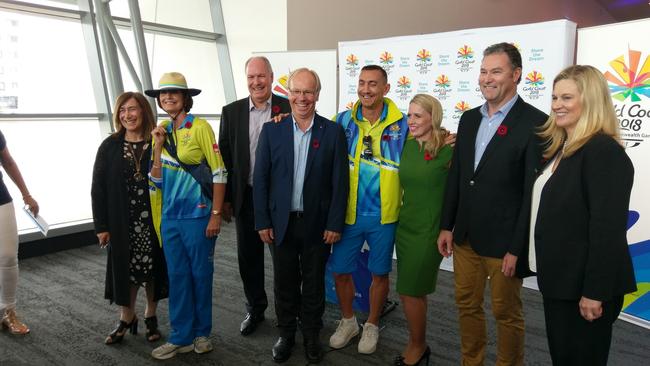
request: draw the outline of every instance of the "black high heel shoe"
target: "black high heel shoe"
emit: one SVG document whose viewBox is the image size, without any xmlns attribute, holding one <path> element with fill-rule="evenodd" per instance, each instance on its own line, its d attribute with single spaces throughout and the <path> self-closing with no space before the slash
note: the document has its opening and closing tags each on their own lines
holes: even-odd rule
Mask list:
<svg viewBox="0 0 650 366">
<path fill-rule="evenodd" d="M 129 323 L 124 322 L 126 321 L 120 320 L 118 325 L 108 336 L 105 341 L 105 344 L 109 345 L 119 343 L 123 340 L 124 336 L 128 329 L 132 335 L 136 335 L 138 327 L 137 325 L 138 321 L 137 317 L 134 315 L 133 320 Z"/>
<path fill-rule="evenodd" d="M 419 360 L 414 364 L 408 364 L 404 362 L 404 357 L 400 355 L 396 356 L 394 360 L 394 366 L 412 366 L 421 365 L 424 361 L 424 365 L 428 366 L 430 358 L 431 353 L 431 349 L 428 345 L 424 352 L 421 356 Z"/>
<path fill-rule="evenodd" d="M 150 317 L 146 317 L 144 321 L 147 329 L 146 333 L 146 337 L 149 342 L 154 342 L 160 339 L 161 339 L 161 333 L 158 329 L 158 325 L 157 316 L 155 315 Z"/>
</svg>

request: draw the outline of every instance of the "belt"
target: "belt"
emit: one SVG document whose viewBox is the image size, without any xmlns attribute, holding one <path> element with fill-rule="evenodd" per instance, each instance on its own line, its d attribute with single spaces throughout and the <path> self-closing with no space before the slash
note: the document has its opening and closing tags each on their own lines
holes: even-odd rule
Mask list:
<svg viewBox="0 0 650 366">
<path fill-rule="evenodd" d="M 290 214 L 290 219 L 302 219 L 304 216 L 304 212 L 302 211 L 291 211 Z"/>
</svg>

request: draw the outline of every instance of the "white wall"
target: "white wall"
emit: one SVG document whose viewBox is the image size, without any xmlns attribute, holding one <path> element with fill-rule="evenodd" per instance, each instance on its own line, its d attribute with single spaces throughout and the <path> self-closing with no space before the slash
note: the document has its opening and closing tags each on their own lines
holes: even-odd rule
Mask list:
<svg viewBox="0 0 650 366">
<path fill-rule="evenodd" d="M 246 97 L 248 93 L 245 76 L 244 63 L 254 52 L 275 51 L 287 51 L 287 0 L 248 0 L 244 1 L 236 0 L 222 0 L 222 4 L 235 83 L 238 98 Z"/>
</svg>

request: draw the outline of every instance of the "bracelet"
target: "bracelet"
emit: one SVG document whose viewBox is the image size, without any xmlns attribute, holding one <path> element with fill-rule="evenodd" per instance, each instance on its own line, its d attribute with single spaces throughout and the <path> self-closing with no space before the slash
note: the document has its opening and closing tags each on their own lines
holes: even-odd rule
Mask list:
<svg viewBox="0 0 650 366">
<path fill-rule="evenodd" d="M 211 213 L 216 216 L 221 215 L 221 212 L 218 210 L 212 210 Z"/>
<path fill-rule="evenodd" d="M 161 164 L 154 164 L 156 163 L 152 164 L 152 168 L 156 168 L 160 169 L 161 168 Z"/>
</svg>

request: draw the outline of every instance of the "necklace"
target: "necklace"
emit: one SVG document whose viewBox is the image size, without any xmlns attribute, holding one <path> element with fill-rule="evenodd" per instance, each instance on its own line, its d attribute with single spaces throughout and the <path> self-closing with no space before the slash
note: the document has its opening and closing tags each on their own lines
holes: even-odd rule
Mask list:
<svg viewBox="0 0 650 366">
<path fill-rule="evenodd" d="M 141 152 L 139 157 L 136 157 L 135 151 L 131 145 L 132 144 L 127 141 L 125 141 L 125 142 L 130 153 L 131 159 L 133 160 L 135 167 L 136 172 L 133 174 L 133 178 L 134 178 L 136 182 L 140 182 L 144 180 L 144 176 L 141 172 L 141 160 L 143 156 L 145 151 L 148 147 L 148 143 L 144 144 L 144 145 Z"/>
</svg>

